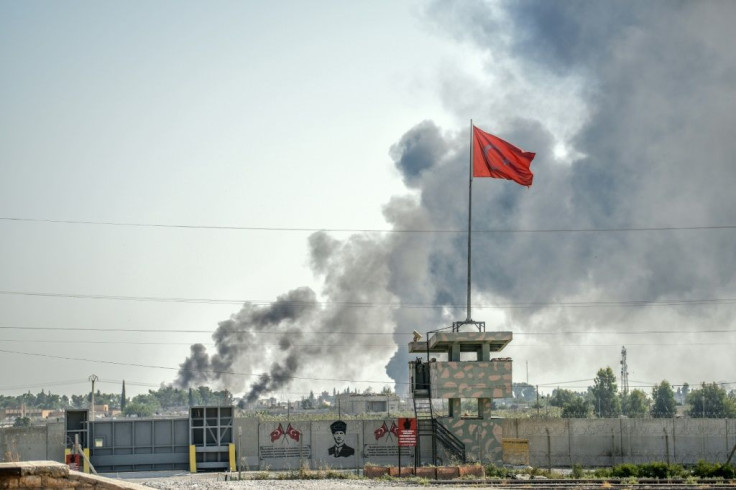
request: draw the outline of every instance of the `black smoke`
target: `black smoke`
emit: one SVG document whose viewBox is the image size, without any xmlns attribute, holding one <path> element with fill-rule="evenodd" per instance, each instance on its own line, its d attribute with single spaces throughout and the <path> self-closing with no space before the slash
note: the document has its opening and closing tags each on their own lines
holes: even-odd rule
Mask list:
<svg viewBox="0 0 736 490">
<path fill-rule="evenodd" d="M 471 115 L 478 126 L 538 155 L 533 164 L 534 186 L 528 190 L 508 181 L 475 179 L 473 192 L 473 319 L 487 321 L 489 329 L 513 330 L 517 335 L 509 354 L 530 360 L 552 380 L 592 377 L 598 368 L 617 363 L 621 344 L 631 344 L 629 363 L 642 379 L 655 382 L 667 377 L 692 383 L 717 378 L 719 370 L 734 367 L 734 356 L 708 355 L 703 348 L 667 345 L 712 339 L 714 344 L 729 345 L 729 340 L 698 335 L 715 326 L 732 326 L 735 319 L 732 303 L 718 300 L 736 297 L 736 250 L 733 230 L 717 227 L 734 224 L 736 205 L 736 139 L 732 135 L 736 122 L 736 57 L 730 20 L 736 15 L 736 4 L 728 2 L 608 2 L 523 0 L 505 3 L 437 2 L 428 8 L 424 19 L 465 45 L 484 67 L 480 78 L 455 69 L 438 73 L 437 88 L 447 110 L 462 120 Z M 340 240 L 320 231 L 309 238 L 311 266 L 323 283 L 319 303 L 311 290 L 303 309 L 291 315 L 249 305 L 215 332 L 217 352 L 208 359 L 199 347 L 182 366 L 181 385 L 195 379 L 189 370 L 209 365 L 211 378 L 236 388 L 243 378 L 223 372 L 271 365 L 271 370 L 255 380 L 250 395 L 272 391 L 291 382 L 295 374 L 334 379 L 365 379 L 365 372 L 380 364 L 398 384 L 407 381 L 407 343 L 413 330 L 432 330 L 465 318 L 467 234 L 430 231 L 466 229 L 467 223 L 468 126 L 444 128 L 428 119 L 409 129 L 389 151 L 407 188 L 407 195 L 390 197 L 382 213 L 395 230 L 414 230 L 418 233 L 359 234 Z M 393 333 L 394 345 L 371 347 L 361 333 Z M 269 351 L 257 348 L 263 330 L 278 332 L 281 344 Z M 662 329 L 692 332 L 670 337 L 635 334 Z M 672 361 L 686 355 L 699 356 L 698 366 Z M 581 333 L 567 336 L 543 336 L 564 330 Z"/>
<path fill-rule="evenodd" d="M 292 342 L 301 336 L 298 326 L 300 322 L 308 322 L 317 308 L 315 292 L 308 288 L 299 288 L 279 297 L 275 302 L 264 307 L 247 303 L 238 313 L 227 320 L 221 322 L 212 337 L 215 342 L 215 352 L 211 357 L 202 344 L 196 344 L 191 347 L 191 354 L 180 367 L 176 384 L 181 387 L 195 386 L 210 381 L 234 391 L 241 391 L 248 383 L 252 375 L 251 371 L 260 367 L 263 354 L 272 351 L 289 351 Z M 280 388 L 298 368 L 300 352 L 295 350 L 290 352 L 286 362 L 273 364 L 269 373 L 260 373 L 256 382 L 251 385 L 251 391 L 248 397 L 256 399 L 263 389 L 271 391 Z"/>
</svg>

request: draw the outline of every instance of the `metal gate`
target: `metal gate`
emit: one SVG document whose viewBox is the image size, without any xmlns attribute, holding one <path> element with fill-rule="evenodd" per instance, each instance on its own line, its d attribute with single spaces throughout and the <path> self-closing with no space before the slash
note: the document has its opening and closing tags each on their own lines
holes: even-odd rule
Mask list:
<svg viewBox="0 0 736 490">
<path fill-rule="evenodd" d="M 189 470 L 189 440 L 188 436 L 189 420 L 185 418 L 171 419 L 127 419 L 90 422 L 90 461 L 98 472 L 152 471 L 167 470 Z"/>
<path fill-rule="evenodd" d="M 231 467 L 234 454 L 233 417 L 234 409 L 231 405 L 226 407 L 190 407 L 190 443 L 194 449 L 194 465 L 191 471 L 208 470 L 226 470 Z"/>
<path fill-rule="evenodd" d="M 87 410 L 68 410 L 66 416 L 66 436 L 68 453 L 76 440 L 97 472 L 155 471 L 170 470 L 208 471 L 233 469 L 235 459 L 235 453 L 233 429 L 234 406 L 201 406 L 189 408 L 189 417 L 169 418 L 141 418 L 99 419 L 91 421 Z"/>
</svg>

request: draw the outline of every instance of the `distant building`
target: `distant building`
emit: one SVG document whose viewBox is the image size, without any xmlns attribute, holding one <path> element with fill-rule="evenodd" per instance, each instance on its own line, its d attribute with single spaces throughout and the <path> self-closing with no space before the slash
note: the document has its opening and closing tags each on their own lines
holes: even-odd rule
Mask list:
<svg viewBox="0 0 736 490">
<path fill-rule="evenodd" d="M 7 408 L 3 410 L 0 410 L 0 419 L 8 419 L 13 420 L 16 418 L 20 418 L 27 417 L 33 419 L 45 419 L 52 417 L 63 416 L 64 412 L 59 410 L 45 409 L 30 407 L 23 405 L 21 407 L 11 408 Z"/>
<path fill-rule="evenodd" d="M 400 398 L 394 394 L 351 394 L 345 393 L 336 395 L 333 409 L 336 408 L 342 413 L 350 415 L 354 415 L 376 413 L 386 413 L 397 412 L 399 409 Z"/>
</svg>

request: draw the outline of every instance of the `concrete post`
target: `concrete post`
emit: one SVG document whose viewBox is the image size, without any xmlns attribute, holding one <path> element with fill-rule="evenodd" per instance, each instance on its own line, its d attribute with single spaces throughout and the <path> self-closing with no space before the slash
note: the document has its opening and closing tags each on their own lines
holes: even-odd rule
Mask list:
<svg viewBox="0 0 736 490">
<path fill-rule="evenodd" d="M 478 398 L 478 415 L 480 419 L 491 419 L 491 398 Z"/>
<path fill-rule="evenodd" d="M 459 362 L 460 360 L 460 345 L 456 343 L 452 344 L 449 355 L 450 355 L 450 361 L 453 362 Z"/>
<path fill-rule="evenodd" d="M 458 418 L 462 416 L 461 407 L 461 398 L 450 398 L 448 401 L 448 412 L 449 417 L 454 418 Z"/>
</svg>

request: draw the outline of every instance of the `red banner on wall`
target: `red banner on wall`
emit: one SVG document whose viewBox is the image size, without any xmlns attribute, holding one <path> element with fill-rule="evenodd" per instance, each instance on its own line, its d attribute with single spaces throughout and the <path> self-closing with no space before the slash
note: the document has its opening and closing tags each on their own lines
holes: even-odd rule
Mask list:
<svg viewBox="0 0 736 490">
<path fill-rule="evenodd" d="M 417 418 L 398 418 L 398 446 L 402 447 L 411 446 L 411 447 L 416 446 L 417 440 Z"/>
</svg>

